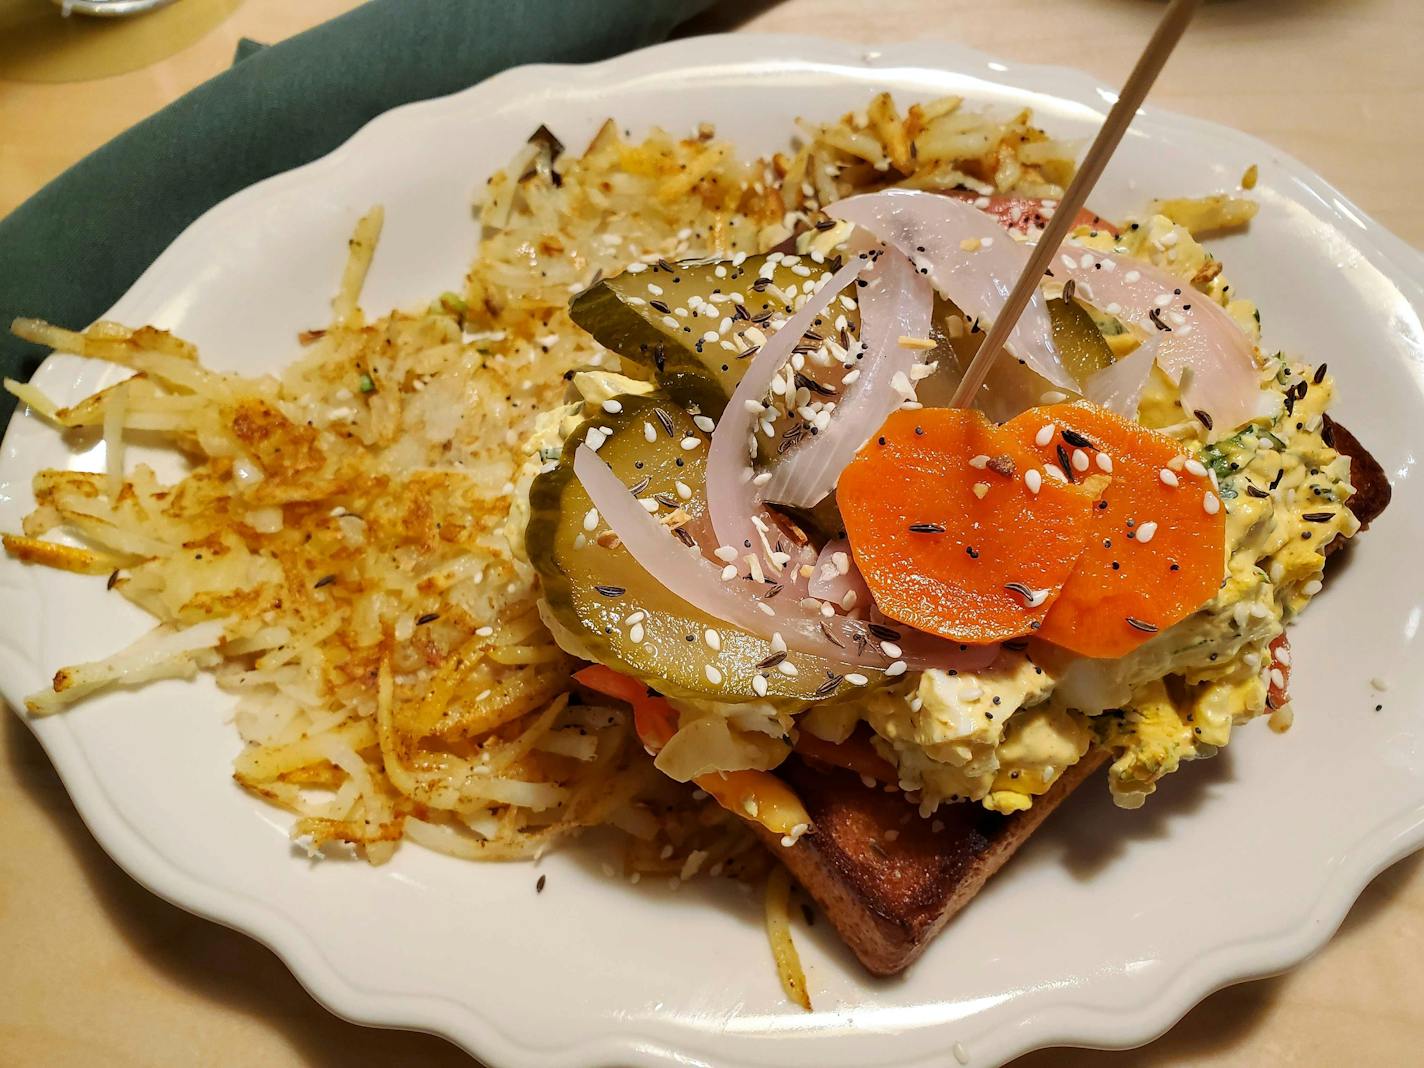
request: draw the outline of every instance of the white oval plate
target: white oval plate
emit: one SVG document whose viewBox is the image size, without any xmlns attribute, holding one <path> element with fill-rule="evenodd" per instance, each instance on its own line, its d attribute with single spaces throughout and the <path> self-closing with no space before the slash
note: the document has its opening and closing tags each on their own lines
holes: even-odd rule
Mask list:
<svg viewBox="0 0 1424 1068">
<path fill-rule="evenodd" d="M 1373 874 L 1424 843 L 1424 736 L 1412 715 L 1424 682 L 1416 641 L 1424 600 L 1407 551 L 1424 543 L 1424 506 L 1412 472 L 1423 447 L 1424 261 L 1301 164 L 1258 141 L 1212 124 L 1146 109 L 1092 199 L 1108 216 L 1141 208 L 1148 196 L 1232 189 L 1249 163 L 1259 163 L 1261 212 L 1248 234 L 1213 243 L 1239 289 L 1262 305 L 1267 344 L 1329 362 L 1340 383 L 1339 414 L 1373 449 L 1395 482 L 1395 503 L 1294 632 L 1297 726 L 1283 737 L 1253 723 L 1219 759 L 1182 770 L 1138 813 L 1114 810 L 1100 780 L 1082 789 L 900 981 L 871 982 L 822 923 L 799 937 L 818 1011 L 790 1010 L 776 985 L 755 899 L 729 886 L 689 886 L 677 894 L 606 878 L 592 848 L 569 848 L 542 861 L 549 886 L 537 897 L 530 865 L 473 865 L 406 847 L 388 867 L 300 859 L 287 844 L 288 818 L 245 795 L 229 779 L 236 742 L 224 698 L 205 679 L 110 695 L 33 726 L 99 843 L 138 880 L 178 905 L 251 934 L 275 949 L 320 1001 L 353 1021 L 437 1031 L 497 1066 L 694 1065 L 943 1066 L 960 1054 L 983 1066 L 1047 1044 L 1127 1046 L 1154 1038 L 1215 987 L 1289 967 L 1322 945 Z M 325 322 L 351 224 L 371 203 L 385 203 L 388 221 L 364 302 L 374 312 L 457 287 L 477 240 L 469 203 L 484 181 L 540 122 L 577 147 L 609 113 L 634 131 L 656 122 L 682 132 L 710 119 L 748 153 L 782 146 L 797 115 L 830 119 L 887 87 L 904 101 L 960 92 L 979 104 L 1034 107 L 1041 123 L 1059 136 L 1089 137 L 1113 94 L 1078 72 L 999 63 L 955 45 L 923 43 L 863 52 L 849 44 L 806 38 L 739 35 L 679 41 L 588 67 L 520 67 L 452 97 L 400 108 L 375 120 L 331 156 L 238 193 L 197 220 L 145 273 L 108 317 L 169 328 L 197 342 L 212 365 L 272 371 L 296 356 L 295 332 Z M 97 581 L 6 562 L 0 568 L 0 691 L 15 706 L 63 663 L 102 656 L 146 628 L 146 619 Z M 17 530 L 38 467 L 101 465 L 101 455 L 75 455 L 33 417 L 15 418 L 0 456 L 0 529 Z M 85 396 L 114 377 L 100 366 L 56 355 L 36 380 L 61 401 Z M 1390 680 L 1382 699 L 1369 688 L 1374 676 Z"/>
</svg>

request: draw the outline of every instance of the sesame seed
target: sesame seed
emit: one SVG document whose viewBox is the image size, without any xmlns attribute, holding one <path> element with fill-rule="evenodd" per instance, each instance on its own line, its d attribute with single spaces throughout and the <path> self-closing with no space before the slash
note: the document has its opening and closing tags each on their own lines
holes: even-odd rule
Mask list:
<svg viewBox="0 0 1424 1068">
<path fill-rule="evenodd" d="M 699 447 L 701 443 L 700 439 L 690 436 L 682 439 L 680 443 L 682 449 L 686 451 L 691 451 Z"/>
<path fill-rule="evenodd" d="M 678 495 L 682 500 L 689 500 L 692 495 L 691 488 L 686 484 L 680 480 L 675 482 L 675 488 Z"/>
<path fill-rule="evenodd" d="M 1113 464 L 1111 458 L 1105 453 L 1099 452 L 1096 457 L 1096 463 L 1099 469 L 1105 473 L 1111 474 L 1113 470 Z"/>
<path fill-rule="evenodd" d="M 769 616 L 775 616 L 775 609 L 770 605 L 764 602 L 758 602 L 757 607 L 765 614 Z"/>
<path fill-rule="evenodd" d="M 599 514 L 596 508 L 592 508 L 586 513 L 582 525 L 585 532 L 592 532 L 597 528 L 599 521 Z"/>
<path fill-rule="evenodd" d="M 1188 459 L 1185 463 L 1185 468 L 1188 472 L 1197 477 L 1206 477 L 1207 471 L 1205 466 L 1195 459 Z"/>
<path fill-rule="evenodd" d="M 656 499 L 650 498 L 642 498 L 639 502 L 648 513 L 653 514 L 658 511 L 660 504 Z"/>
<path fill-rule="evenodd" d="M 650 422 L 644 422 L 644 434 L 645 440 L 649 443 L 654 443 L 656 440 L 656 432 Z"/>
<path fill-rule="evenodd" d="M 860 673 L 850 673 L 845 676 L 845 681 L 855 686 L 863 686 L 868 684 L 868 678 Z"/>
<path fill-rule="evenodd" d="M 1136 531 L 1136 540 L 1141 544 L 1146 544 L 1152 540 L 1157 530 L 1157 523 L 1149 521 L 1142 524 Z"/>
<path fill-rule="evenodd" d="M 1068 476 L 1056 466 L 1048 466 L 1043 469 L 1044 474 L 1053 479 L 1061 483 L 1068 483 Z"/>
<path fill-rule="evenodd" d="M 723 561 L 729 563 L 735 561 L 738 555 L 737 549 L 728 546 L 722 546 L 714 550 L 714 556 Z"/>
<path fill-rule="evenodd" d="M 1221 505 L 1220 499 L 1213 492 L 1207 492 L 1203 498 L 1203 507 L 1205 512 L 1209 515 L 1214 515 L 1219 512 Z"/>
<path fill-rule="evenodd" d="M 634 612 L 627 616 L 624 622 L 630 626 L 634 624 L 642 622 L 646 617 L 646 613 L 640 610 Z"/>
<path fill-rule="evenodd" d="M 893 659 L 898 658 L 902 655 L 902 651 L 899 646 L 891 642 L 882 642 L 881 648 L 885 654 Z"/>
<path fill-rule="evenodd" d="M 784 675 L 791 677 L 795 677 L 799 675 L 799 671 L 794 664 L 787 660 L 783 660 L 777 665 L 777 669 Z"/>
<path fill-rule="evenodd" d="M 917 337 L 905 335 L 901 335 L 898 339 L 898 344 L 900 347 L 918 350 L 929 350 L 935 348 L 935 342 L 929 338 Z"/>
<path fill-rule="evenodd" d="M 1047 423 L 1040 428 L 1035 437 L 1035 443 L 1040 447 L 1045 447 L 1049 445 L 1057 431 L 1055 424 L 1051 423 Z"/>
<path fill-rule="evenodd" d="M 761 697 L 767 696 L 768 688 L 767 678 L 764 675 L 758 674 L 753 676 L 751 684 L 754 692 Z"/>
<path fill-rule="evenodd" d="M 698 429 L 706 433 L 712 433 L 715 429 L 715 422 L 709 417 L 705 415 L 695 415 L 692 420 Z"/>
<path fill-rule="evenodd" d="M 897 677 L 905 673 L 907 669 L 907 664 L 902 660 L 897 659 L 888 666 L 885 670 L 886 677 Z"/>
<path fill-rule="evenodd" d="M 705 675 L 709 683 L 713 685 L 721 685 L 723 678 L 721 671 L 712 664 L 706 664 L 704 670 Z"/>
<path fill-rule="evenodd" d="M 604 401 L 602 405 L 603 410 L 609 414 L 620 414 L 623 409 L 622 404 L 616 400 L 610 399 Z"/>
<path fill-rule="evenodd" d="M 1042 485 L 1042 477 L 1037 469 L 1028 469 L 1024 475 L 1024 480 L 1027 487 L 1032 494 L 1036 495 L 1040 492 Z"/>
<path fill-rule="evenodd" d="M 640 644 L 644 641 L 645 633 L 644 628 L 641 623 L 632 625 L 628 633 L 629 640 L 636 644 Z"/>
<path fill-rule="evenodd" d="M 1090 466 L 1090 461 L 1086 453 L 1081 449 L 1076 449 L 1072 455 L 1071 460 L 1073 468 L 1078 471 L 1083 472 L 1087 471 Z"/>
<path fill-rule="evenodd" d="M 1164 468 L 1159 471 L 1159 476 L 1162 482 L 1171 487 L 1177 487 L 1179 484 L 1179 480 L 1175 472 L 1168 468 Z"/>
<path fill-rule="evenodd" d="M 1307 596 L 1313 596 L 1319 593 L 1323 589 L 1323 585 L 1321 581 L 1313 579 L 1305 584 L 1302 588 L 1302 592 Z"/>
</svg>

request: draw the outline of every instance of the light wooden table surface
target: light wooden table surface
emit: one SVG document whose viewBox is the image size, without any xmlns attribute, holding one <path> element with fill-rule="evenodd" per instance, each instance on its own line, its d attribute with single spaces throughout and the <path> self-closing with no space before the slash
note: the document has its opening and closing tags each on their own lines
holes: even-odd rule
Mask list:
<svg viewBox="0 0 1424 1068">
<path fill-rule="evenodd" d="M 189 915 L 155 898 L 128 879 L 92 842 L 38 745 L 14 716 L 1 715 L 0 803 L 6 842 L 0 862 L 0 1064 L 19 1066 L 290 1066 L 469 1065 L 462 1053 L 433 1036 L 361 1029 L 329 1015 L 308 997 L 275 956 L 248 938 Z M 1315 168 L 1407 241 L 1424 246 L 1424 65 L 1424 7 L 1415 0 L 1226 0 L 1208 5 L 1154 91 L 1154 103 L 1232 125 L 1275 143 Z M 1424 859 L 1417 855 L 1384 873 L 1367 889 L 1331 945 L 1293 973 L 1213 994 L 1158 1042 L 1127 1053 L 1044 1051 L 1021 1060 L 1019 1068 L 1094 1065 L 1414 1065 L 1424 1061 Z M 1161 6 L 1146 0 L 789 0 L 781 4 L 729 2 L 695 24 L 696 31 L 813 32 L 871 43 L 917 37 L 954 38 L 1010 59 L 1076 66 L 1119 85 Z M 245 0 L 233 16 L 197 44 L 145 70 L 89 83 L 34 85 L 0 82 L 0 215 L 91 149 L 227 65 L 240 35 L 272 42 L 355 6 L 353 0 Z"/>
</svg>

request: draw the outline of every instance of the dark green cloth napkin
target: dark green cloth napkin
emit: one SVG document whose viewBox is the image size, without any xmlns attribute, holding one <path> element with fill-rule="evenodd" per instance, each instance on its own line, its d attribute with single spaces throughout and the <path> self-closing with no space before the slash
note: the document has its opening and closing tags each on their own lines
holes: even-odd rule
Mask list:
<svg viewBox="0 0 1424 1068">
<path fill-rule="evenodd" d="M 209 207 L 250 184 L 328 153 L 375 116 L 400 104 L 455 92 L 508 67 L 533 62 L 591 62 L 664 39 L 679 24 L 711 5 L 712 0 L 374 0 L 346 15 L 269 48 L 239 48 L 236 66 L 196 88 L 73 166 L 0 222 L 0 371 L 11 377 L 28 377 L 45 352 L 8 334 L 9 323 L 17 316 L 40 317 L 67 327 L 82 328 L 102 314 L 185 227 Z M 0 426 L 9 421 L 14 399 L 1 393 Z"/>
</svg>

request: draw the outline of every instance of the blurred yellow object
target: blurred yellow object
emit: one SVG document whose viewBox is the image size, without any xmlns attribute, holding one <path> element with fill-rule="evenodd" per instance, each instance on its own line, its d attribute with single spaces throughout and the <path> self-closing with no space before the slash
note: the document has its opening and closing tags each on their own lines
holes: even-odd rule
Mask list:
<svg viewBox="0 0 1424 1068">
<path fill-rule="evenodd" d="M 0 80 L 35 82 L 68 82 L 102 78 L 146 67 L 189 46 L 220 23 L 237 8 L 241 0 L 179 0 L 160 9 L 126 18 L 93 18 L 76 15 L 66 16 L 51 0 L 0 0 Z"/>
</svg>

